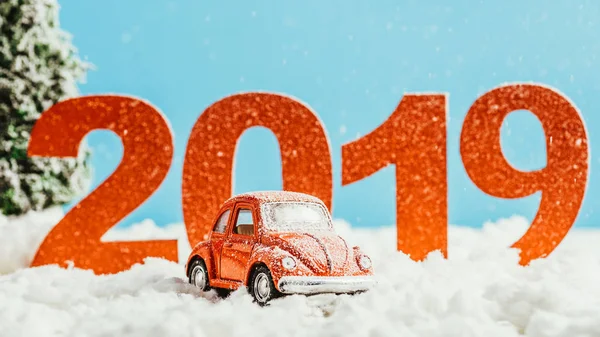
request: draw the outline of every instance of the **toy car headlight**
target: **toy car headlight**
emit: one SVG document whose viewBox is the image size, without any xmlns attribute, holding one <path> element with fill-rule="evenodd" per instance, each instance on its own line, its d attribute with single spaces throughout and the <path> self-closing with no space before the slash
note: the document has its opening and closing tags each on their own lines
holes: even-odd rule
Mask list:
<svg viewBox="0 0 600 337">
<path fill-rule="evenodd" d="M 281 260 L 282 265 L 285 269 L 290 270 L 296 267 L 296 262 L 293 257 L 287 256 Z"/>
<path fill-rule="evenodd" d="M 361 255 L 358 260 L 358 262 L 359 266 L 363 269 L 367 269 L 371 268 L 372 264 L 372 263 L 369 257 L 365 255 Z"/>
</svg>

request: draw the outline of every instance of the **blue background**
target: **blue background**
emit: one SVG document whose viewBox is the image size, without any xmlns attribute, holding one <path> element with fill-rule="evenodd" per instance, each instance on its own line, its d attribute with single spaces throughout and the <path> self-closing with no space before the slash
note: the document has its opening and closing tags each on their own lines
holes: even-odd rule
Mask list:
<svg viewBox="0 0 600 337">
<path fill-rule="evenodd" d="M 580 110 L 588 129 L 592 158 L 587 194 L 575 226 L 598 226 L 600 214 L 593 212 L 600 204 L 600 173 L 596 167 L 595 145 L 599 143 L 600 71 L 600 2 L 567 0 L 557 1 L 387 1 L 215 1 L 111 0 L 95 1 L 65 0 L 61 2 L 61 26 L 72 34 L 81 56 L 97 66 L 81 89 L 83 94 L 113 93 L 134 95 L 150 101 L 168 117 L 175 135 L 175 155 L 171 171 L 161 187 L 149 200 L 122 222 L 121 227 L 150 217 L 160 225 L 182 221 L 181 196 L 182 161 L 188 136 L 195 121 L 203 110 L 218 99 L 240 91 L 262 90 L 285 93 L 299 98 L 313 108 L 324 122 L 330 138 L 334 168 L 334 217 L 345 219 L 357 226 L 389 225 L 395 223 L 395 193 L 394 170 L 391 166 L 362 181 L 341 188 L 340 168 L 341 146 L 374 129 L 390 115 L 404 93 L 436 92 L 449 94 L 448 150 L 449 218 L 451 224 L 479 226 L 486 221 L 519 214 L 532 219 L 538 208 L 539 193 L 523 199 L 505 200 L 485 195 L 468 179 L 460 160 L 459 137 L 463 119 L 469 107 L 479 95 L 506 82 L 539 82 L 556 88 L 568 96 Z M 281 188 L 281 167 L 276 139 L 267 129 L 256 128 L 246 131 L 240 140 L 235 171 L 235 192 Z M 544 167 L 546 161 L 543 131 L 537 119 L 528 112 L 518 111 L 508 117 L 502 129 L 502 147 L 509 162 L 519 169 L 530 170 Z M 108 131 L 95 131 L 87 138 L 93 150 L 94 187 L 107 177 L 119 163 L 122 153 L 120 141 Z"/>
</svg>

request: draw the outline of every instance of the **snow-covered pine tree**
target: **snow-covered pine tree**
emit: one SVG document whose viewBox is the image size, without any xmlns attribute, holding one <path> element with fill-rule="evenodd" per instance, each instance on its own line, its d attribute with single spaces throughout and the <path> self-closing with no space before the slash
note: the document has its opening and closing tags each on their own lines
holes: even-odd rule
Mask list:
<svg viewBox="0 0 600 337">
<path fill-rule="evenodd" d="M 58 13 L 59 6 L 55 0 L 0 0 L 0 212 L 6 215 L 19 215 L 31 210 L 41 210 L 68 202 L 88 188 L 90 173 L 87 161 L 89 154 L 88 148 L 82 145 L 79 157 L 66 159 L 44 158 L 31 158 L 27 156 L 27 147 L 31 129 L 42 112 L 60 100 L 78 95 L 77 81 L 83 79 L 89 66 L 77 56 L 69 35 L 59 28 Z"/>
</svg>

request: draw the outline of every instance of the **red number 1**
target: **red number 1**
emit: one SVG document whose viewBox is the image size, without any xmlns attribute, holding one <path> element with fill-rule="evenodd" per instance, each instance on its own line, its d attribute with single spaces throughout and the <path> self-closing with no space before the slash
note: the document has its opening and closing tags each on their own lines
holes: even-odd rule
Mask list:
<svg viewBox="0 0 600 337">
<path fill-rule="evenodd" d="M 396 195 L 397 249 L 417 260 L 423 259 L 430 251 L 439 250 L 447 256 L 447 227 L 446 124 L 446 100 L 444 95 L 405 95 L 396 109 L 384 123 L 367 135 L 342 147 L 342 184 L 346 185 L 355 182 L 371 175 L 390 164 L 396 164 Z"/>
</svg>

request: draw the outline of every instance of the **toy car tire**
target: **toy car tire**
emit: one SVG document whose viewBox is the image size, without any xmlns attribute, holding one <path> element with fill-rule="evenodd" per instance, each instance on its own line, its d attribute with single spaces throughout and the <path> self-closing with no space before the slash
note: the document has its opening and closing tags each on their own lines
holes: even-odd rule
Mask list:
<svg viewBox="0 0 600 337">
<path fill-rule="evenodd" d="M 205 264 L 203 260 L 197 258 L 190 267 L 189 279 L 189 283 L 197 287 L 202 291 L 206 291 L 210 290 L 208 272 Z"/>
<path fill-rule="evenodd" d="M 262 306 L 266 305 L 269 301 L 282 295 L 276 288 L 274 284 L 272 276 L 268 268 L 264 266 L 258 266 L 252 274 L 250 281 L 248 285 L 248 290 L 252 296 L 255 302 Z"/>
</svg>

